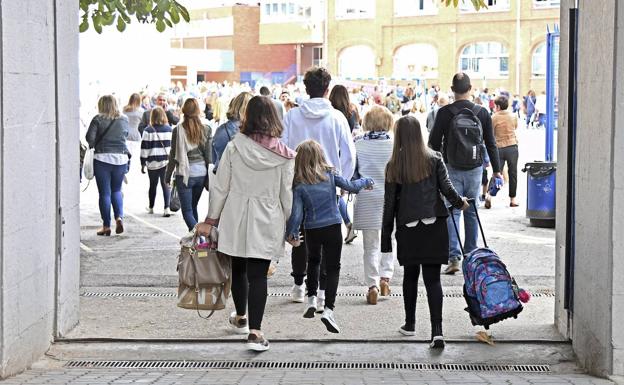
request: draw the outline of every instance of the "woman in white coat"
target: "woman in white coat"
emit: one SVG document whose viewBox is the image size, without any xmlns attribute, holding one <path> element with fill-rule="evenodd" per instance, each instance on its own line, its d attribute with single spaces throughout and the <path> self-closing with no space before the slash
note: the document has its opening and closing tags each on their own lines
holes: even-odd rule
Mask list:
<svg viewBox="0 0 624 385">
<path fill-rule="evenodd" d="M 248 333 L 247 345 L 250 350 L 267 351 L 270 345 L 261 332 L 261 325 L 267 297 L 267 273 L 272 257 L 284 254 L 284 244 L 285 225 L 290 215 L 292 204 L 292 186 L 295 153 L 280 141 L 283 128 L 271 100 L 262 96 L 256 96 L 249 101 L 241 130 L 227 146 L 220 161 L 219 167 L 210 192 L 208 215 L 204 223 L 197 225 L 196 230 L 203 235 L 208 235 L 215 224 L 219 230 L 218 251 L 232 257 L 232 294 L 236 310 L 230 317 L 229 324 L 241 333 Z"/>
</svg>

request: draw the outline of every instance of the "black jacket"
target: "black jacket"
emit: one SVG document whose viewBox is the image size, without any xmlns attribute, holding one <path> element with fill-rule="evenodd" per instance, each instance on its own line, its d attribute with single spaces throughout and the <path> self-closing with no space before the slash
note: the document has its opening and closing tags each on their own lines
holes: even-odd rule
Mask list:
<svg viewBox="0 0 624 385">
<path fill-rule="evenodd" d="M 395 221 L 397 227 L 422 219 L 436 217 L 448 217 L 448 210 L 440 195 L 441 192 L 451 204 L 458 209 L 463 206 L 463 199 L 457 192 L 449 179 L 447 170 L 440 153 L 436 154 L 431 160 L 432 173 L 429 177 L 417 183 L 401 184 L 385 182 L 384 206 L 381 239 L 381 252 L 392 252 L 391 236 L 394 229 Z"/>
</svg>

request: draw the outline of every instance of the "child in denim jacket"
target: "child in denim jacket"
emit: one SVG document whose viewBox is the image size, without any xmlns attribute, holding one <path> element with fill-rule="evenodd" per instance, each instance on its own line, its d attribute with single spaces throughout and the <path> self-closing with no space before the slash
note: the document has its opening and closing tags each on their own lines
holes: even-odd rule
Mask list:
<svg viewBox="0 0 624 385">
<path fill-rule="evenodd" d="M 325 306 L 321 320 L 330 332 L 336 333 L 340 331 L 333 314 L 335 300 L 339 279 L 342 242 L 341 224 L 342 220 L 336 201 L 336 188 L 338 187 L 350 192 L 357 193 L 363 188 L 372 189 L 374 181 L 370 178 L 364 178 L 352 181 L 348 181 L 336 174 L 326 161 L 321 146 L 312 139 L 298 145 L 295 161 L 295 174 L 293 184 L 293 203 L 292 212 L 286 226 L 286 240 L 294 246 L 299 246 L 299 230 L 303 220 L 308 253 L 307 278 L 306 282 L 307 296 L 304 318 L 313 318 L 316 311 L 316 299 L 321 261 L 321 251 L 327 278 L 325 293 Z"/>
</svg>

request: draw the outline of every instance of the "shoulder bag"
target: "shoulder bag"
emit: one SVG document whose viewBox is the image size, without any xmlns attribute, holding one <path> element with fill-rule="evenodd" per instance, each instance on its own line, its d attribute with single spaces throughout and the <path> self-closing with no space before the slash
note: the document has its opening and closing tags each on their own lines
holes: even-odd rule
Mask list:
<svg viewBox="0 0 624 385">
<path fill-rule="evenodd" d="M 94 156 L 95 148 L 107 133 L 115 121 L 117 119 L 112 119 L 110 123 L 104 131 L 96 140 L 92 148 L 88 149 L 85 154 L 83 164 L 83 171 L 85 178 L 89 180 L 93 179 L 94 175 Z"/>
</svg>

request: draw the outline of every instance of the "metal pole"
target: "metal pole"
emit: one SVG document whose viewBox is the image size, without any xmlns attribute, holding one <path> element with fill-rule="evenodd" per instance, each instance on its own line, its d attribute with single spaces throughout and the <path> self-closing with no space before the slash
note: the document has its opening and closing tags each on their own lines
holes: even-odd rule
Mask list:
<svg viewBox="0 0 624 385">
<path fill-rule="evenodd" d="M 521 0 L 517 0 L 516 5 L 516 83 L 515 85 L 516 89 L 515 93 L 518 95 L 521 95 L 521 87 L 520 83 L 521 77 L 521 64 L 522 60 L 521 55 Z"/>
</svg>

